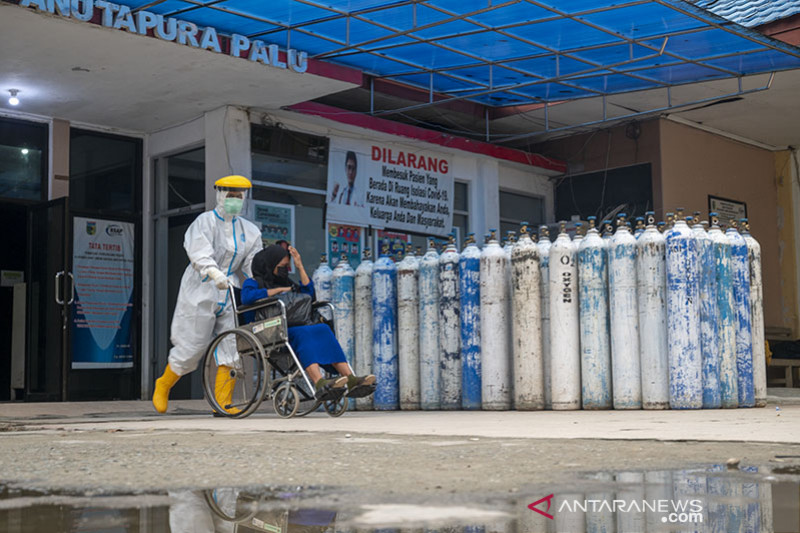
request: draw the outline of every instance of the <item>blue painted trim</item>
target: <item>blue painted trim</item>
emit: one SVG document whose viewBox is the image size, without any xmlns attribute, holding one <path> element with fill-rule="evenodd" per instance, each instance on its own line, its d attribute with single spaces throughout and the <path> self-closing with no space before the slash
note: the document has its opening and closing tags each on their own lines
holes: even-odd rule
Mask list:
<svg viewBox="0 0 800 533">
<path fill-rule="evenodd" d="M 220 216 L 218 212 L 217 213 L 216 208 L 212 210 L 212 211 L 217 218 L 222 221 L 224 221 L 224 217 Z"/>
</svg>

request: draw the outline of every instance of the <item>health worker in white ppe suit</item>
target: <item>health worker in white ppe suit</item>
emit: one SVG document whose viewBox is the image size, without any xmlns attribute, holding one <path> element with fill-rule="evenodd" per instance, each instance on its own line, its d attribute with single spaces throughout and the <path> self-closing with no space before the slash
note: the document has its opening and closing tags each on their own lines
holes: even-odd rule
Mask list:
<svg viewBox="0 0 800 533">
<path fill-rule="evenodd" d="M 190 261 L 183 275 L 171 326 L 171 339 L 173 346 L 169 353 L 168 363 L 162 376 L 157 380 L 152 400 L 155 409 L 160 413 L 166 412 L 170 390 L 181 376 L 193 371 L 199 364 L 207 347 L 216 335 L 235 326 L 228 288 L 229 281 L 239 288 L 244 279 L 252 277 L 251 266 L 254 255 L 262 249 L 261 232 L 255 225 L 239 216 L 252 185 L 246 177 L 233 175 L 215 181 L 217 204 L 215 208 L 198 216 L 186 231 L 184 246 Z M 231 336 L 230 342 L 223 342 L 216 351 L 218 370 L 215 386 L 215 394 L 220 406 L 230 405 L 235 381 L 229 378 L 237 357 L 235 342 Z M 232 406 L 227 412 L 235 413 L 239 410 Z"/>
</svg>

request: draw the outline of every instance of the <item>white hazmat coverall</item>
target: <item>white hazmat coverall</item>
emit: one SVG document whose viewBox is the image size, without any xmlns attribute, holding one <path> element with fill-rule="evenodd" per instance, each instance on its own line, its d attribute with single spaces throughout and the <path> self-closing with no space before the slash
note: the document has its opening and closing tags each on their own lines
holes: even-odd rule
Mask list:
<svg viewBox="0 0 800 533">
<path fill-rule="evenodd" d="M 228 215 L 219 204 L 215 209 L 199 215 L 185 233 L 184 246 L 190 261 L 183 275 L 171 326 L 171 339 L 173 346 L 169 353 L 168 362 L 173 372 L 180 376 L 193 371 L 198 365 L 207 347 L 216 335 L 235 326 L 229 291 L 216 288 L 215 279 L 221 272 L 238 288 L 247 277 L 252 277 L 251 266 L 254 255 L 262 249 L 261 232 L 255 225 L 239 216 Z M 217 364 L 234 367 L 237 355 L 234 338 L 230 335 L 216 350 Z"/>
</svg>

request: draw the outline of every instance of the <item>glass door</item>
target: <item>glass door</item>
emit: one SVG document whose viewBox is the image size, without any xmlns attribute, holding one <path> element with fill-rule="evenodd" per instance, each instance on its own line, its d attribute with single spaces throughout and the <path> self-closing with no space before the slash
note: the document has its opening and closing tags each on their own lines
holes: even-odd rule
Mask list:
<svg viewBox="0 0 800 533">
<path fill-rule="evenodd" d="M 70 309 L 74 292 L 74 279 L 68 266 L 69 234 L 67 199 L 62 198 L 30 207 L 28 213 L 28 270 L 30 277 L 28 285 L 28 304 L 27 353 L 25 399 L 32 401 L 59 401 L 66 398 L 69 354 L 69 329 Z"/>
</svg>

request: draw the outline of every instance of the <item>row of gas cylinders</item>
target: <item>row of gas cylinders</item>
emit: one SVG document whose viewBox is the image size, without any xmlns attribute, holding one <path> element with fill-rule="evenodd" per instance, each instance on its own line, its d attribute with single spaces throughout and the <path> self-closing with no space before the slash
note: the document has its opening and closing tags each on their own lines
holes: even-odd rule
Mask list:
<svg viewBox="0 0 800 533">
<path fill-rule="evenodd" d="M 633 232 L 621 213 L 615 228 L 606 220 L 601 233 L 590 216 L 587 232 L 579 227 L 571 239 L 564 222 L 552 243 L 545 225 L 533 236 L 524 222 L 517 237 L 501 246 L 493 230 L 481 250 L 471 234 L 460 254 L 452 238 L 440 255 L 432 238 L 424 255 L 415 255 L 410 245 L 403 260 L 395 264 L 386 250 L 373 263 L 368 249 L 356 270 L 344 259 L 332 271 L 324 259 L 313 275 L 318 299 L 334 302 L 336 335 L 356 374 L 374 373 L 378 379 L 375 395 L 357 401 L 357 409 L 493 410 L 652 409 L 685 409 L 750 407 L 766 405 L 766 376 L 760 248 L 744 218 L 722 230 L 715 212 L 708 223 L 679 212 L 663 225 L 648 211 L 646 223 Z"/>
</svg>

